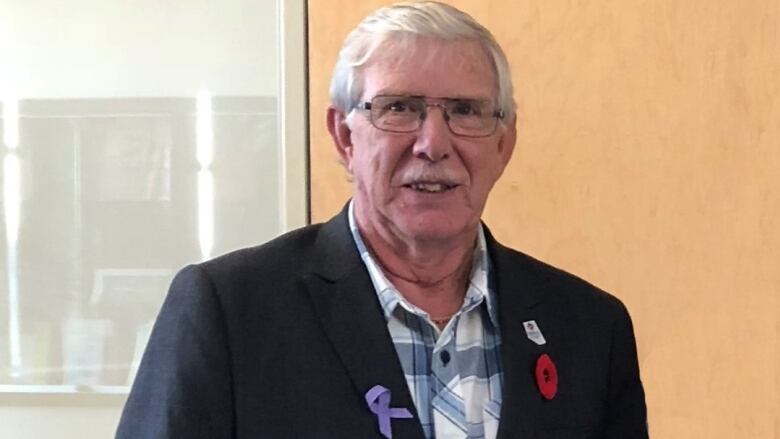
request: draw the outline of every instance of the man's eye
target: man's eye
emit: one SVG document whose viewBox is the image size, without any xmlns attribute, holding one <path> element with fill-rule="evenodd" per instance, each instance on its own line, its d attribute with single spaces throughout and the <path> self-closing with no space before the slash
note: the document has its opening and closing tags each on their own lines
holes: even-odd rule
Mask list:
<svg viewBox="0 0 780 439">
<path fill-rule="evenodd" d="M 409 102 L 401 100 L 397 100 L 399 101 L 395 101 L 388 103 L 385 107 L 385 111 L 394 112 L 407 112 L 415 110 L 412 105 L 411 106 Z"/>
<path fill-rule="evenodd" d="M 463 116 L 480 116 L 482 112 L 481 111 L 478 105 L 473 102 L 467 101 L 458 101 L 453 103 L 451 113 L 452 115 Z"/>
</svg>

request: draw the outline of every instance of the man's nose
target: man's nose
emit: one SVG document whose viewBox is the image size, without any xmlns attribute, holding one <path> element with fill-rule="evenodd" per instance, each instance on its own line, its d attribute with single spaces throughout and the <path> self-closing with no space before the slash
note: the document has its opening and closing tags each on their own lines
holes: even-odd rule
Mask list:
<svg viewBox="0 0 780 439">
<path fill-rule="evenodd" d="M 447 120 L 448 116 L 443 108 L 437 105 L 430 106 L 422 122 L 415 142 L 413 151 L 415 156 L 435 162 L 445 159 L 451 154 L 453 148 L 451 134 Z"/>
</svg>

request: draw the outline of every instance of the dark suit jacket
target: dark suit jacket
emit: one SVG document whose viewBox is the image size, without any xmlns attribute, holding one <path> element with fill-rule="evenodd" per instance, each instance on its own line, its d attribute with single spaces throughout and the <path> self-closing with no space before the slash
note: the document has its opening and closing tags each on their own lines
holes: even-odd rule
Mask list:
<svg viewBox="0 0 780 439">
<path fill-rule="evenodd" d="M 350 235 L 345 211 L 326 224 L 302 228 L 258 247 L 240 250 L 199 265 L 185 267 L 175 278 L 156 323 L 115 437 L 123 439 L 177 438 L 188 439 L 381 438 L 375 416 L 368 408 L 363 395 L 377 383 L 391 390 L 393 407 L 407 407 L 416 418 L 392 420 L 393 438 L 425 439 L 416 412 L 371 282 Z M 634 336 L 628 312 L 618 300 L 575 277 L 501 245 L 488 234 L 488 245 L 494 270 L 502 345 L 504 385 L 498 438 L 540 439 L 585 438 L 633 439 L 647 437 L 645 398 L 638 371 Z M 558 394 L 550 401 L 542 398 L 533 373 L 539 355 L 547 353 L 557 365 L 559 380 Z M 540 347 L 527 338 L 522 322 L 535 319 L 548 343 Z"/>
</svg>

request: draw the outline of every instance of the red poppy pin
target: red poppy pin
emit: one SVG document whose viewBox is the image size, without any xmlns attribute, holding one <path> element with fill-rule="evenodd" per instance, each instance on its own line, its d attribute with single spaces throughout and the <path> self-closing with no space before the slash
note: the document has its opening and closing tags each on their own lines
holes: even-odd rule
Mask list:
<svg viewBox="0 0 780 439">
<path fill-rule="evenodd" d="M 548 400 L 553 399 L 557 392 L 558 382 L 558 376 L 556 366 L 550 357 L 546 354 L 542 354 L 538 359 L 536 364 L 535 375 L 538 388 L 543 397 Z"/>
</svg>

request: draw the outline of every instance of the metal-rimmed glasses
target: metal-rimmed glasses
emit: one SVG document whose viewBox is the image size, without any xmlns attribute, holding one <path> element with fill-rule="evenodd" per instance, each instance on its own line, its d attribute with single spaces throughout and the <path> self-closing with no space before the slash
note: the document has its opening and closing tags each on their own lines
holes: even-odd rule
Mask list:
<svg viewBox="0 0 780 439">
<path fill-rule="evenodd" d="M 504 117 L 503 111 L 495 109 L 495 105 L 491 101 L 466 98 L 433 98 L 422 96 L 384 95 L 376 95 L 369 101 L 357 104 L 355 108 L 369 111 L 371 123 L 378 129 L 385 131 L 397 133 L 408 133 L 417 131 L 422 125 L 428 114 L 428 107 L 438 107 L 442 109 L 444 118 L 451 132 L 456 135 L 467 137 L 487 137 L 494 133 L 498 125 L 498 121 Z"/>
</svg>

